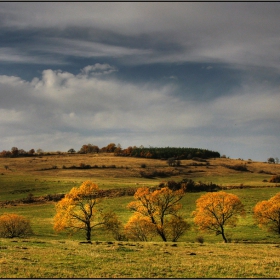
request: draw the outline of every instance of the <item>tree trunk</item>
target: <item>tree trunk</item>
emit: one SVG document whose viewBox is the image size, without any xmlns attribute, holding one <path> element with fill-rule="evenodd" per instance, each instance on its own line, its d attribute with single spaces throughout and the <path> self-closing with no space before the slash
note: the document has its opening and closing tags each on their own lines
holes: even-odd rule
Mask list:
<svg viewBox="0 0 280 280">
<path fill-rule="evenodd" d="M 159 233 L 163 241 L 166 242 L 167 240 L 164 234 L 163 233 Z"/>
<path fill-rule="evenodd" d="M 159 234 L 164 242 L 168 241 L 167 240 L 165 235 L 164 232 L 160 231 L 162 230 L 157 229 L 158 234 Z"/>
<path fill-rule="evenodd" d="M 224 232 L 224 228 L 222 226 L 221 229 L 221 234 L 225 243 L 229 242 L 228 241 L 226 237 Z"/>
<path fill-rule="evenodd" d="M 86 238 L 88 242 L 91 242 L 91 229 L 90 224 L 87 224 L 86 227 Z"/>
</svg>

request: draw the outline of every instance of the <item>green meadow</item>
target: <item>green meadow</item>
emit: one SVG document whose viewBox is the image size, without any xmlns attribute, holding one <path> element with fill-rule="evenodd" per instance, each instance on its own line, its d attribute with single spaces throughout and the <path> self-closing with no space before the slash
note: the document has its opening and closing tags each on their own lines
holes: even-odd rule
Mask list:
<svg viewBox="0 0 280 280">
<path fill-rule="evenodd" d="M 148 159 L 124 158 L 111 155 L 69 155 L 65 154 L 30 158 L 0 158 L 0 213 L 14 213 L 22 215 L 30 219 L 34 235 L 28 238 L 0 239 L 0 274 L 2 278 L 58 278 L 92 278 L 96 277 L 113 278 L 190 278 L 274 278 L 280 276 L 280 237 L 259 228 L 253 220 L 253 208 L 259 201 L 269 199 L 280 191 L 278 184 L 268 182 L 273 174 L 280 174 L 280 165 L 256 162 L 227 159 L 210 159 L 208 165 L 195 166 L 193 160 L 183 160 L 180 167 L 169 167 L 165 161 Z M 176 243 L 162 242 L 156 238 L 149 242 L 116 241 L 109 233 L 97 228 L 92 233 L 93 244 L 84 244 L 85 238 L 82 232 L 72 236 L 65 233 L 55 233 L 53 229 L 53 218 L 55 214 L 55 202 L 47 201 L 28 203 L 18 202 L 31 194 L 35 197 L 68 193 L 72 187 L 78 186 L 87 179 L 97 183 L 101 189 L 136 188 L 143 186 L 157 186 L 160 182 L 179 181 L 184 178 L 205 182 L 212 182 L 224 187 L 225 191 L 237 195 L 245 206 L 247 215 L 239 221 L 237 227 L 226 229 L 232 243 L 223 244 L 221 236 L 197 231 L 193 223 L 192 213 L 195 209 L 195 201 L 205 192 L 186 193 L 182 201 L 183 206 L 182 213 L 192 226 Z M 132 213 L 126 208 L 127 204 L 133 200 L 133 196 L 104 198 L 100 206 L 105 210 L 112 210 L 118 215 L 123 223 L 127 222 Z M 140 175 L 143 170 L 147 172 L 160 169 L 175 175 L 167 177 L 144 178 Z M 67 169 L 62 166 L 78 165 L 82 163 L 99 166 L 93 169 Z M 224 166 L 240 164 L 247 164 L 248 172 L 235 171 Z M 197 242 L 197 237 L 203 237 L 204 243 Z M 140 166 L 146 163 L 146 169 Z M 4 201 L 11 201 L 5 205 Z"/>
</svg>

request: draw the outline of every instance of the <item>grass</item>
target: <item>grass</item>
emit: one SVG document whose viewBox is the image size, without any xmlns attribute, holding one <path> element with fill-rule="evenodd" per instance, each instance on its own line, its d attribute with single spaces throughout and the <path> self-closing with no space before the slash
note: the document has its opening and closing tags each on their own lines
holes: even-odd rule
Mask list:
<svg viewBox="0 0 280 280">
<path fill-rule="evenodd" d="M 78 243 L 73 241 L 42 241 L 38 239 L 29 239 L 25 240 L 1 240 L 0 271 L 1 277 L 6 278 L 107 278 L 226 278 L 274 278 L 279 277 L 280 260 L 279 255 L 279 245 L 265 244 L 218 244 L 177 243 L 175 248 L 174 243 L 150 242 L 145 243 L 137 242 L 95 242 L 91 245 Z"/>
<path fill-rule="evenodd" d="M 55 202 L 25 204 L 14 204 L 0 208 L 0 214 L 7 212 L 20 214 L 30 219 L 35 236 L 25 239 L 0 239 L 0 275 L 4 278 L 78 278 L 203 278 L 269 278 L 279 277 L 279 249 L 280 237 L 257 228 L 252 215 L 253 208 L 258 201 L 269 199 L 280 191 L 277 184 L 262 181 L 271 179 L 272 174 L 280 174 L 280 165 L 249 161 L 225 159 L 209 159 L 207 165 L 195 166 L 195 161 L 183 159 L 181 167 L 169 167 L 164 160 L 125 158 L 105 154 L 103 155 L 60 155 L 24 158 L 0 158 L 0 201 L 20 199 L 27 197 L 31 193 L 36 196 L 69 192 L 72 187 L 79 186 L 86 180 L 91 180 L 97 183 L 101 189 L 105 189 L 148 186 L 157 186 L 160 182 L 172 180 L 179 181 L 186 178 L 204 182 L 212 182 L 225 187 L 226 191 L 237 195 L 245 205 L 247 216 L 239 221 L 238 227 L 226 230 L 233 243 L 222 244 L 222 238 L 213 234 L 198 232 L 193 224 L 191 213 L 195 210 L 195 201 L 204 193 L 187 193 L 182 201 L 184 217 L 192 224 L 192 228 L 176 244 L 169 242 L 165 243 L 156 238 L 153 242 L 115 242 L 111 235 L 100 229 L 93 230 L 93 245 L 78 243 L 85 240 L 83 233 L 72 236 L 62 233 L 58 234 L 53 231 L 53 218 L 55 214 Z M 127 222 L 132 213 L 125 207 L 134 197 L 124 196 L 113 198 L 105 198 L 101 205 L 104 211 L 111 210 L 117 213 L 123 223 Z M 142 178 L 139 171 L 151 171 L 159 169 L 165 171 L 175 170 L 176 175 L 164 178 Z M 98 168 L 85 170 L 63 169 L 63 165 L 68 166 L 77 165 L 81 163 L 98 166 Z M 250 172 L 242 172 L 229 169 L 225 165 L 245 164 Z M 204 244 L 196 242 L 198 236 L 203 236 Z M 140 164 L 145 164 L 147 168 L 142 168 Z M 107 168 L 113 164 L 117 168 Z M 58 168 L 51 169 L 54 165 Z"/>
</svg>

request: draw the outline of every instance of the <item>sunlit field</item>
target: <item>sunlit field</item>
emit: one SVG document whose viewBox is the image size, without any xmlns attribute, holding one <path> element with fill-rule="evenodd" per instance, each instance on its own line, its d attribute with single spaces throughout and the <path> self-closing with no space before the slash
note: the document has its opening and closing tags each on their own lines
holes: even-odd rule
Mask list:
<svg viewBox="0 0 280 280">
<path fill-rule="evenodd" d="M 237 244 L 207 243 L 203 244 L 180 242 L 176 243 L 150 242 L 122 242 L 112 241 L 94 242 L 90 245 L 67 240 L 52 240 L 29 239 L 25 240 L 1 240 L 0 274 L 4 278 L 14 277 L 19 278 L 94 278 L 219 278 L 278 278 L 280 264 L 279 255 L 279 245 L 273 244 Z"/>
</svg>

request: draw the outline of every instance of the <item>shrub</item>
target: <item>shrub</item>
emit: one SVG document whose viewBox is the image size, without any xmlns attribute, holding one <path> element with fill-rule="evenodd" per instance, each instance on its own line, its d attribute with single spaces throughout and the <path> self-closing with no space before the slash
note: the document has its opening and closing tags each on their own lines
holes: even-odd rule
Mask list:
<svg viewBox="0 0 280 280">
<path fill-rule="evenodd" d="M 166 186 L 170 189 L 174 191 L 176 190 L 183 189 L 185 193 L 186 192 L 200 192 L 204 191 L 209 192 L 214 192 L 220 190 L 221 188 L 217 185 L 211 182 L 209 183 L 198 182 L 198 183 L 195 182 L 191 179 L 183 179 L 182 181 L 178 182 L 173 181 L 169 181 L 166 183 L 161 183 L 160 182 L 159 187 L 162 188 Z"/>
<path fill-rule="evenodd" d="M 197 236 L 196 239 L 197 242 L 201 244 L 205 243 L 204 242 L 204 237 L 202 236 Z"/>
<path fill-rule="evenodd" d="M 228 165 L 223 165 L 224 167 L 238 171 L 249 171 L 247 168 L 246 164 L 239 164 L 235 165 L 232 165 L 234 166 Z"/>
<path fill-rule="evenodd" d="M 7 213 L 0 216 L 0 236 L 5 238 L 24 237 L 33 233 L 30 224 L 29 220 L 22 216 L 20 215 Z"/>
<path fill-rule="evenodd" d="M 81 169 L 90 169 L 91 167 L 91 166 L 84 163 L 80 163 L 80 165 L 79 165 Z"/>
<path fill-rule="evenodd" d="M 271 163 L 275 164 L 275 159 L 271 157 L 267 159 L 268 164 L 269 163 Z"/>
<path fill-rule="evenodd" d="M 24 203 L 30 203 L 34 202 L 34 195 L 31 193 L 29 193 L 26 198 L 23 198 L 22 201 Z"/>
<path fill-rule="evenodd" d="M 269 181 L 269 182 L 274 183 L 280 183 L 280 175 L 276 175 L 272 176 L 272 177 Z"/>
<path fill-rule="evenodd" d="M 150 178 L 159 177 L 163 178 L 165 177 L 174 176 L 180 174 L 179 171 L 174 169 L 175 170 L 166 171 L 164 170 L 155 169 L 151 170 L 145 171 L 140 171 L 140 176 L 146 178 Z"/>
</svg>

